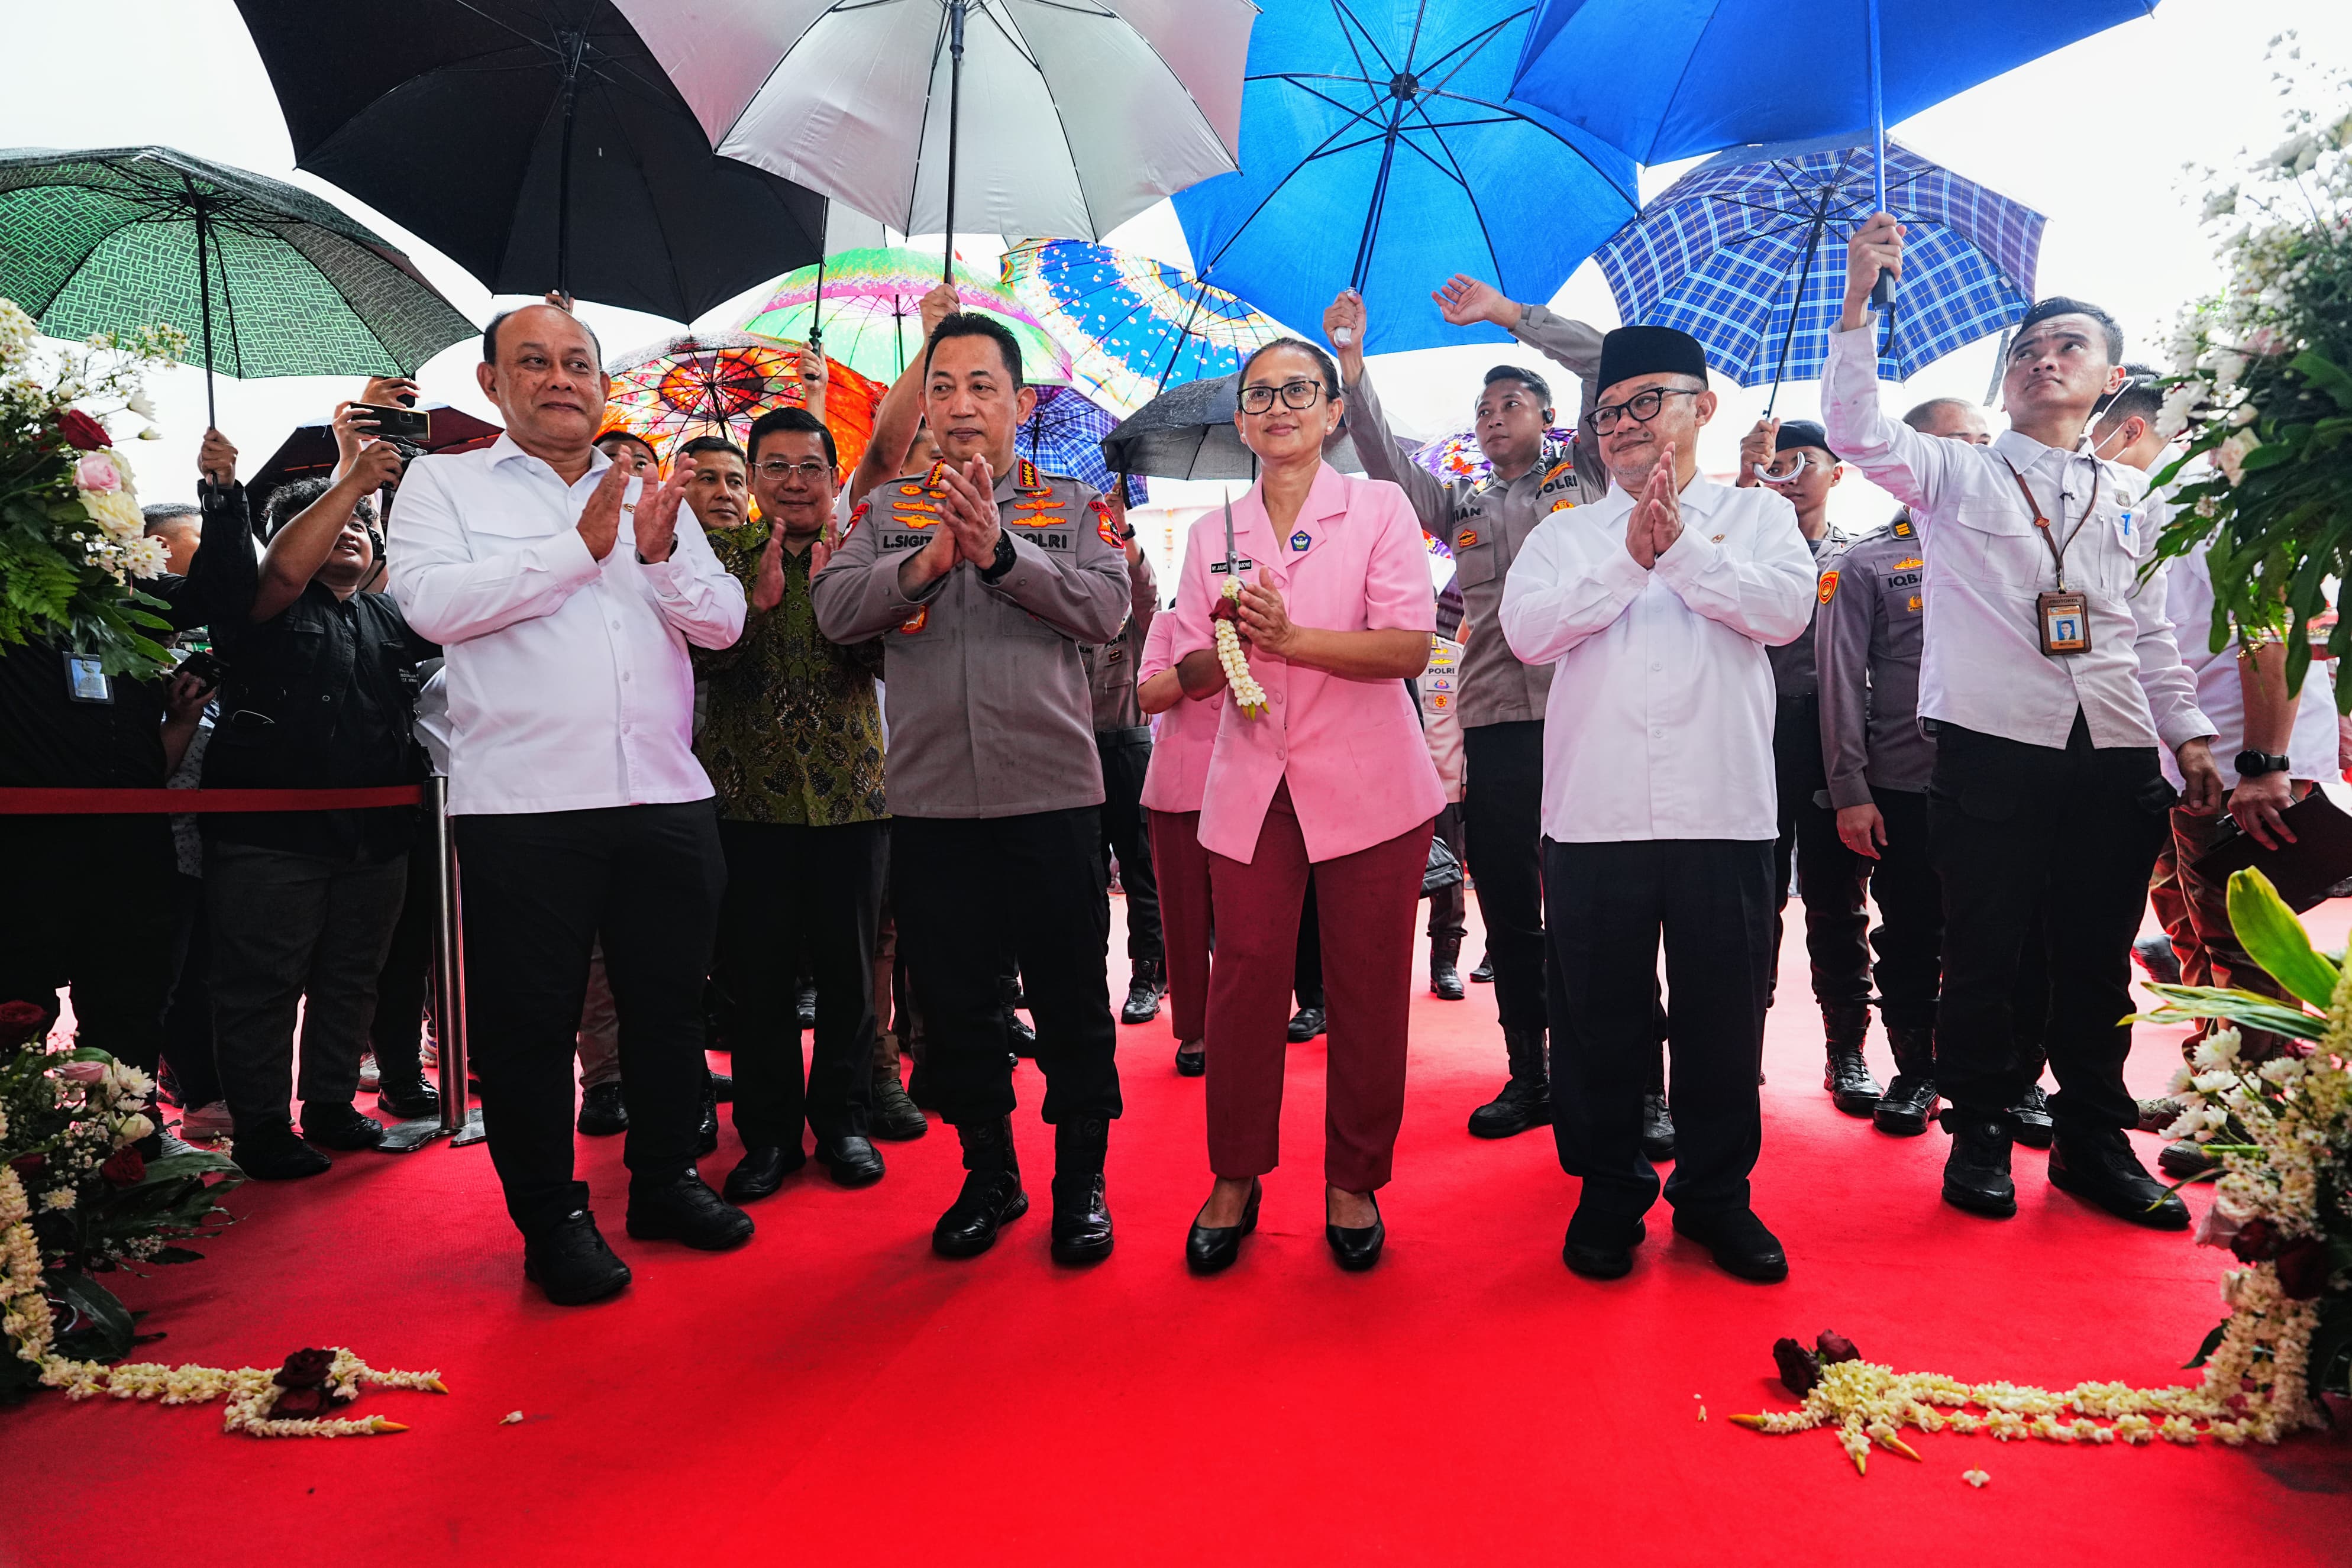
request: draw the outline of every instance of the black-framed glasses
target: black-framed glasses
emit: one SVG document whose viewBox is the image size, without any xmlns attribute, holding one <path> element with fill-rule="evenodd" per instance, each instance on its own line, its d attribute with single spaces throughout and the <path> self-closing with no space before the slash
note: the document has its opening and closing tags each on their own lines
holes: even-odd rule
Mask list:
<svg viewBox="0 0 2352 1568">
<path fill-rule="evenodd" d="M 794 463 L 779 460 L 770 460 L 760 465 L 760 473 L 771 481 L 781 482 L 795 475 L 806 484 L 817 483 L 830 472 L 829 466 L 821 461 L 806 460 Z"/>
<path fill-rule="evenodd" d="M 1291 410 L 1310 409 L 1327 392 L 1319 382 L 1304 379 L 1286 382 L 1278 390 L 1282 402 Z M 1274 408 L 1277 388 L 1254 384 L 1242 389 L 1239 399 L 1241 408 L 1248 413 L 1262 414 Z"/>
<path fill-rule="evenodd" d="M 1596 434 L 1606 434 L 1614 429 L 1622 416 L 1630 416 L 1635 423 L 1645 424 L 1654 419 L 1662 408 L 1664 398 L 1672 395 L 1699 395 L 1701 389 L 1649 388 L 1621 403 L 1596 406 L 1588 416 L 1588 422 Z"/>
</svg>

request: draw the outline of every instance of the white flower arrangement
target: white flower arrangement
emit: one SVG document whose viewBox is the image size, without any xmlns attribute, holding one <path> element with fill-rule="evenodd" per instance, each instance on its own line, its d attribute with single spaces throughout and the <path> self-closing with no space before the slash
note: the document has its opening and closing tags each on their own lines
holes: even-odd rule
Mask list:
<svg viewBox="0 0 2352 1568">
<path fill-rule="evenodd" d="M 1213 624 L 1219 663 L 1225 674 L 1229 690 L 1245 717 L 1255 718 L 1264 712 L 1267 705 L 1266 695 L 1250 669 L 1238 627 L 1232 618 L 1218 618 Z M 1223 585 L 1223 597 L 1228 601 L 1238 602 L 1242 585 L 1237 580 L 1230 580 Z"/>
</svg>

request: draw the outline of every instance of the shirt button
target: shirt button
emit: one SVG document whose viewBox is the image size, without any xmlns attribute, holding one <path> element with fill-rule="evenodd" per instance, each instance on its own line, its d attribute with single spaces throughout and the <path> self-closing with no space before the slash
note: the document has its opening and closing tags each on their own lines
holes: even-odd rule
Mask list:
<svg viewBox="0 0 2352 1568">
<path fill-rule="evenodd" d="M 1664 739 L 1665 736 L 1665 732 L 1662 729 L 1653 729 L 1652 734 L 1653 739 Z"/>
<path fill-rule="evenodd" d="M 623 677 L 625 683 L 633 680 L 633 674 L 628 672 L 625 672 Z"/>
<path fill-rule="evenodd" d="M 1659 662 L 1653 662 L 1650 666 L 1651 671 L 1654 673 L 1663 671 L 1663 664 Z"/>
</svg>

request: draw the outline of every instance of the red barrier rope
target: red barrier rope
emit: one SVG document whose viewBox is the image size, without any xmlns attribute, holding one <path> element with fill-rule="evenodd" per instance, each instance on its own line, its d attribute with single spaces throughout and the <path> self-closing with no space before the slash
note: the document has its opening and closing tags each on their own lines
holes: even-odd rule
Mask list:
<svg viewBox="0 0 2352 1568">
<path fill-rule="evenodd" d="M 0 815 L 54 814 L 130 814 L 347 810 L 419 805 L 420 787 L 414 785 L 318 789 L 215 789 L 0 788 Z"/>
</svg>

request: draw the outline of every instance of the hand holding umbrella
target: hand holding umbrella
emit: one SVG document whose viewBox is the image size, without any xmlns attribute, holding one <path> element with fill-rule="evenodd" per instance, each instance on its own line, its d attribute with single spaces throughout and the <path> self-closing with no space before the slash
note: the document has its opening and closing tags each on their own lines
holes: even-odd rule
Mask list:
<svg viewBox="0 0 2352 1568">
<path fill-rule="evenodd" d="M 1776 455 L 1780 421 L 1767 413 L 1742 439 L 1738 486 L 1747 487 L 1757 482 L 1770 481 L 1774 476 L 1770 471 Z"/>
<path fill-rule="evenodd" d="M 198 459 L 200 476 L 215 486 L 225 488 L 235 483 L 237 450 L 217 428 L 207 428 L 201 444 Z"/>
<path fill-rule="evenodd" d="M 1356 289 L 1343 290 L 1324 311 L 1323 325 L 1326 337 L 1336 351 L 1346 382 L 1359 379 L 1363 367 L 1362 341 L 1367 315 L 1362 297 Z"/>
<path fill-rule="evenodd" d="M 1874 213 L 1850 238 L 1846 288 L 1839 325 L 1840 330 L 1853 330 L 1863 327 L 1868 308 L 1874 303 L 1874 293 L 1881 271 L 1899 278 L 1902 267 L 1904 226 L 1891 214 L 1882 211 Z"/>
</svg>

